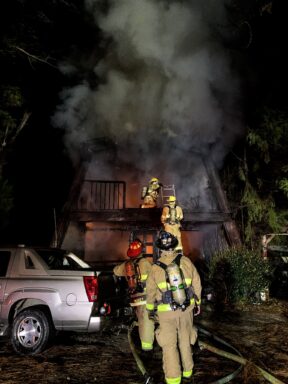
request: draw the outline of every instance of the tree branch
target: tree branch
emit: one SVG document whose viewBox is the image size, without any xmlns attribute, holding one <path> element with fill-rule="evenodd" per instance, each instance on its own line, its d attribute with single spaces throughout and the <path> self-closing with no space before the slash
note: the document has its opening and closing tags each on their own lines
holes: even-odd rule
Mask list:
<svg viewBox="0 0 288 384">
<path fill-rule="evenodd" d="M 26 124 L 32 113 L 33 112 L 29 112 L 25 111 L 23 115 L 22 119 L 14 135 L 12 140 L 10 141 L 14 141 L 20 132 L 24 127 Z"/>
<path fill-rule="evenodd" d="M 17 46 L 14 46 L 14 48 L 18 50 L 28 56 L 28 57 L 40 62 L 44 63 L 52 67 L 53 68 L 58 69 L 57 67 L 50 63 L 45 59 L 42 59 L 36 56 L 29 53 L 22 48 Z"/>
</svg>

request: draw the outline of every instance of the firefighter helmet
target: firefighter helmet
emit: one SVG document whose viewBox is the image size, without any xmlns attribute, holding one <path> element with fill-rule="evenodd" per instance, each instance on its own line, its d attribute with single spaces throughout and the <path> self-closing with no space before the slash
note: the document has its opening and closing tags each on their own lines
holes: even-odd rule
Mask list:
<svg viewBox="0 0 288 384">
<path fill-rule="evenodd" d="M 151 178 L 149 183 L 152 184 L 153 183 L 157 183 L 158 184 L 159 183 L 159 179 L 154 177 L 152 178 Z"/>
<path fill-rule="evenodd" d="M 169 196 L 168 201 L 168 203 L 175 202 L 176 201 L 176 197 L 174 196 Z"/>
<path fill-rule="evenodd" d="M 131 258 L 135 258 L 139 256 L 142 252 L 143 248 L 143 246 L 142 242 L 138 239 L 137 239 L 133 241 L 129 244 L 129 247 L 127 251 L 127 256 Z"/>
<path fill-rule="evenodd" d="M 156 241 L 156 243 L 155 243 L 158 248 L 162 250 L 173 250 L 178 244 L 178 240 L 175 236 L 170 233 L 165 231 L 161 231 L 159 237 Z"/>
</svg>

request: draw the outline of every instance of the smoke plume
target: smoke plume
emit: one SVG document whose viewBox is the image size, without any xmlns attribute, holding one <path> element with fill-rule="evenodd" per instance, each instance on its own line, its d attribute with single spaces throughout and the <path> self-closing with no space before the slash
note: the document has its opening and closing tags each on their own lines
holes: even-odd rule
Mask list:
<svg viewBox="0 0 288 384">
<path fill-rule="evenodd" d="M 96 174 L 102 178 L 127 179 L 131 182 L 144 184 L 152 177 L 157 177 L 165 184 L 176 184 L 178 197 L 182 201 L 202 195 L 208 184 L 201 159 L 209 159 L 219 168 L 241 131 L 241 113 L 239 107 L 239 85 L 236 74 L 233 72 L 229 52 L 222 46 L 217 29 L 226 19 L 224 4 L 210 0 L 201 1 L 181 0 L 176 1 L 166 0 L 86 0 L 86 7 L 101 31 L 101 45 L 106 47 L 103 57 L 96 60 L 93 70 L 98 80 L 97 86 L 93 87 L 85 80 L 75 86 L 62 91 L 62 101 L 53 118 L 54 124 L 65 128 L 67 147 L 71 149 L 71 156 L 88 140 L 106 137 L 116 144 L 117 154 L 113 159 L 104 151 L 90 168 L 90 175 Z"/>
</svg>

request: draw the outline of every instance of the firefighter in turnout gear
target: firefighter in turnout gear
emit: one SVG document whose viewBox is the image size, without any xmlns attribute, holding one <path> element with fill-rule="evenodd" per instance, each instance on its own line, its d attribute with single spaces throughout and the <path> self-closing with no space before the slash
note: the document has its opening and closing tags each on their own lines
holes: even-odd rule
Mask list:
<svg viewBox="0 0 288 384">
<path fill-rule="evenodd" d="M 142 200 L 143 198 L 143 203 L 140 208 L 153 208 L 157 207 L 157 201 L 160 191 L 162 184 L 160 183 L 158 178 L 153 177 L 149 182 L 148 186 L 143 187 L 141 195 Z"/>
<path fill-rule="evenodd" d="M 201 293 L 201 282 L 200 277 L 196 268 L 189 258 L 175 250 L 178 242 L 177 238 L 173 235 L 163 230 L 156 242 L 156 246 L 160 249 L 160 257 L 153 265 L 146 284 L 147 291 L 146 308 L 151 318 L 156 312 L 159 323 L 159 327 L 155 332 L 158 343 L 162 349 L 163 355 L 163 369 L 165 376 L 166 384 L 180 384 L 182 380 L 191 383 L 194 365 L 191 345 L 194 345 L 197 339 L 197 333 L 193 323 L 193 311 L 195 316 L 200 313 Z"/>
<path fill-rule="evenodd" d="M 183 249 L 182 245 L 181 234 L 181 221 L 183 218 L 183 213 L 182 208 L 178 205 L 176 203 L 176 197 L 174 196 L 169 196 L 168 201 L 168 205 L 164 206 L 162 211 L 161 220 L 162 223 L 165 231 L 170 233 L 177 237 L 178 243 L 176 249 L 182 250 Z"/>
<path fill-rule="evenodd" d="M 149 318 L 145 307 L 146 305 L 146 281 L 149 273 L 152 267 L 151 263 L 145 255 L 143 255 L 143 243 L 138 239 L 131 242 L 127 251 L 128 260 L 114 267 L 113 272 L 116 276 L 123 276 L 126 278 L 128 285 L 128 289 L 130 297 L 130 305 L 134 308 L 138 323 L 139 336 L 141 341 L 141 347 L 143 351 L 149 351 L 153 349 L 154 337 L 154 321 Z"/>
</svg>

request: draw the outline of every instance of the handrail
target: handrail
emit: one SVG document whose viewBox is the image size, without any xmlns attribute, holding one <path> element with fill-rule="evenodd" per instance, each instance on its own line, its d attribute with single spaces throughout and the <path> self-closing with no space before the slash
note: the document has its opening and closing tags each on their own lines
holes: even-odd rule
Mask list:
<svg viewBox="0 0 288 384">
<path fill-rule="evenodd" d="M 77 210 L 88 211 L 107 210 L 122 209 L 126 209 L 126 183 L 123 181 L 94 180 L 87 179 L 83 181 L 82 185 L 78 199 L 74 202 L 74 206 Z"/>
</svg>

